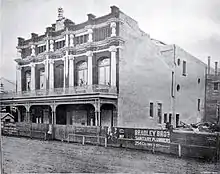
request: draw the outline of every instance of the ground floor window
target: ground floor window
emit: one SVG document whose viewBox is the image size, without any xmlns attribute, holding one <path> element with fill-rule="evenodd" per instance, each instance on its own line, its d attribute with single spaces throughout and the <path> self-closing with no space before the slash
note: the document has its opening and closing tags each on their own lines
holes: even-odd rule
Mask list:
<svg viewBox="0 0 220 174">
<path fill-rule="evenodd" d="M 179 119 L 180 115 L 178 114 L 176 114 L 176 127 L 179 127 L 179 121 L 180 117 Z"/>
<path fill-rule="evenodd" d="M 167 123 L 167 113 L 164 113 L 164 123 Z"/>
</svg>

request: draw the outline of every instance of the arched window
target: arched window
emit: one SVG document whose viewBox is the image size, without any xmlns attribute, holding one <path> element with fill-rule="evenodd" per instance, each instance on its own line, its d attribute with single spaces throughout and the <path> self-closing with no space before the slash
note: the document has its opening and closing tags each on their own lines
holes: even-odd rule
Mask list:
<svg viewBox="0 0 220 174">
<path fill-rule="evenodd" d="M 110 59 L 108 58 L 103 58 L 105 59 L 100 59 L 98 62 L 98 80 L 99 84 L 106 85 L 110 85 Z"/>
<path fill-rule="evenodd" d="M 56 66 L 55 69 L 55 71 L 54 78 L 55 76 L 54 81 L 55 83 L 54 84 L 55 88 L 62 88 L 64 83 L 64 65 L 62 64 L 60 64 Z"/>
<path fill-rule="evenodd" d="M 87 81 L 88 71 L 87 62 L 83 61 L 82 61 L 78 63 L 77 64 L 77 85 L 80 86 L 87 85 Z"/>
<path fill-rule="evenodd" d="M 30 71 L 28 71 L 25 73 L 26 83 L 26 91 L 30 91 L 31 83 L 31 75 Z"/>
<path fill-rule="evenodd" d="M 40 89 L 45 89 L 45 70 L 44 69 L 40 69 Z"/>
</svg>

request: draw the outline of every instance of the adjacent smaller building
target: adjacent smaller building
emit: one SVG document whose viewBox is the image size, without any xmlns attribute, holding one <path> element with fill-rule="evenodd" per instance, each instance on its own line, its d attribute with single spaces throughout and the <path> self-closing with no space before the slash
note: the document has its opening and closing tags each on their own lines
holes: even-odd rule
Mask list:
<svg viewBox="0 0 220 174">
<path fill-rule="evenodd" d="M 215 68 L 214 72 L 215 73 L 211 72 L 210 63 L 210 56 L 208 59 L 208 67 L 206 77 L 206 93 L 205 112 L 205 116 L 204 121 L 220 124 L 220 71 L 218 67 L 218 62 L 215 62 Z"/>
<path fill-rule="evenodd" d="M 16 87 L 16 84 L 14 82 L 7 79 L 3 77 L 0 77 L 0 93 L 7 93 L 15 91 Z"/>
</svg>

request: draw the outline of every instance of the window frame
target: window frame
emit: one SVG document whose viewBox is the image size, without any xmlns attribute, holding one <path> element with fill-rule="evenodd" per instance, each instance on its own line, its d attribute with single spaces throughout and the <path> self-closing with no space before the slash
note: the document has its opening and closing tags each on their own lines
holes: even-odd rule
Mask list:
<svg viewBox="0 0 220 174">
<path fill-rule="evenodd" d="M 186 74 L 187 70 L 187 64 L 185 60 L 183 60 L 183 62 L 182 69 L 183 67 L 182 71 L 182 75 L 185 76 L 186 76 L 187 72 Z"/>
<path fill-rule="evenodd" d="M 199 98 L 197 101 L 197 110 L 200 111 L 201 100 Z"/>
<path fill-rule="evenodd" d="M 214 91 L 218 91 L 219 89 L 219 82 L 215 82 L 214 81 L 213 86 Z"/>
<path fill-rule="evenodd" d="M 150 118 L 153 118 L 154 116 L 154 104 L 155 103 L 151 102 L 149 104 L 149 114 Z"/>
</svg>

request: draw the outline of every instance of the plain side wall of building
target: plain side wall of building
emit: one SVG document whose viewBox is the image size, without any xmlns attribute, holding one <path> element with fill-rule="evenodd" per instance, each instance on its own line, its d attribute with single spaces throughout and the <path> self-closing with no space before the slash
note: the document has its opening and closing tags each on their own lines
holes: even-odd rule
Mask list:
<svg viewBox="0 0 220 174">
<path fill-rule="evenodd" d="M 171 51 L 162 52 L 163 56 L 164 54 L 164 59 L 170 67 L 174 67 L 175 75 L 175 113 L 180 115 L 180 121 L 187 123 L 194 123 L 198 122 L 202 120 L 204 116 L 204 111 L 205 89 L 205 78 L 206 64 L 202 62 L 188 53 L 184 50 L 177 46 L 172 45 L 167 50 Z M 183 61 L 187 62 L 186 63 L 186 76 L 183 75 Z M 178 83 L 180 87 L 179 91 L 177 91 L 177 87 Z M 198 99 L 200 99 L 200 106 L 198 106 Z M 178 66 L 178 59 L 180 59 L 180 63 Z"/>
<path fill-rule="evenodd" d="M 122 13 L 120 13 L 120 17 L 125 23 L 120 25 L 120 30 L 119 34 L 125 41 L 125 43 L 122 50 L 120 50 L 119 57 L 119 86 L 118 109 L 118 126 L 129 127 L 162 127 L 158 124 L 157 109 L 157 102 L 162 102 L 162 113 L 166 112 L 172 112 L 171 103 L 171 78 L 172 74 L 170 69 L 162 59 L 158 48 L 152 43 L 148 35 L 147 35 L 140 30 L 137 24 L 134 20 Z M 154 116 L 152 119 L 150 116 L 150 102 L 154 102 Z"/>
</svg>

